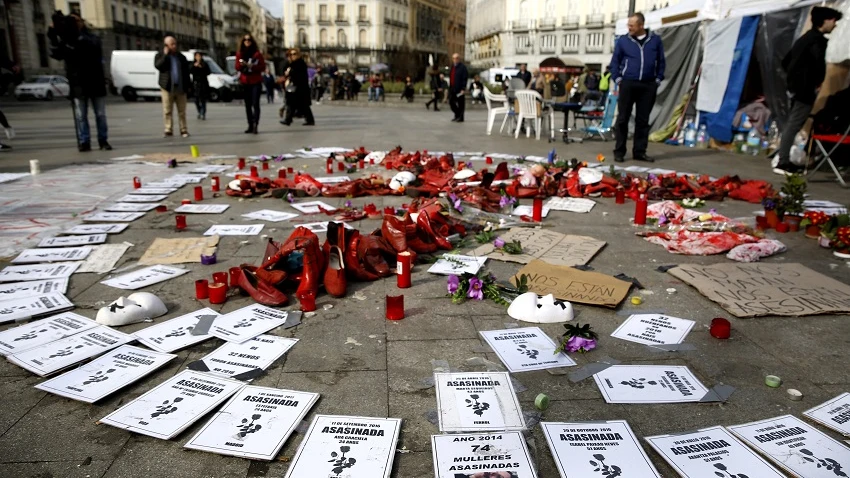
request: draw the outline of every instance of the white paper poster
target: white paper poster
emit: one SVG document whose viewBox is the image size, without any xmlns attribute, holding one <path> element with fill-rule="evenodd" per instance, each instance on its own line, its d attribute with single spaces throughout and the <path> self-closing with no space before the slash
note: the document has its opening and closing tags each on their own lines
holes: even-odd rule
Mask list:
<svg viewBox="0 0 850 478">
<path fill-rule="evenodd" d="M 83 222 L 131 222 L 143 217 L 145 213 L 141 212 L 97 212 L 82 217 Z"/>
<path fill-rule="evenodd" d="M 78 247 L 53 248 L 41 249 L 25 249 L 15 258 L 11 262 L 15 264 L 44 263 L 49 262 L 78 261 L 86 258 L 91 251 L 91 247 L 87 246 L 82 246 Z"/>
<path fill-rule="evenodd" d="M 96 322 L 80 315 L 70 312 L 66 312 L 32 322 L 0 332 L 0 355 L 7 355 L 22 352 L 78 333 L 99 326 Z"/>
<path fill-rule="evenodd" d="M 185 446 L 186 448 L 251 459 L 271 461 L 275 458 L 286 441 L 319 398 L 320 394 L 255 386 L 246 386 L 236 393 Z"/>
<path fill-rule="evenodd" d="M 295 203 L 289 204 L 294 208 L 305 214 L 314 214 L 322 212 L 322 210 L 326 211 L 331 212 L 336 210 L 336 208 L 322 201 L 308 201 L 310 202 Z"/>
<path fill-rule="evenodd" d="M 189 368 L 214 375 L 246 381 L 252 379 L 270 366 L 297 343 L 298 339 L 262 334 L 243 343 L 228 342 L 196 362 L 190 363 Z"/>
<path fill-rule="evenodd" d="M 304 437 L 284 478 L 389 478 L 396 451 L 396 446 L 402 419 L 346 416 L 317 415 Z"/>
<path fill-rule="evenodd" d="M 185 213 L 208 214 L 218 214 L 222 213 L 228 209 L 230 205 L 222 204 L 184 204 L 175 209 L 175 213 Z"/>
<path fill-rule="evenodd" d="M 699 402 L 709 390 L 684 366 L 648 365 L 614 365 L 594 375 L 594 379 L 607 403 L 666 403 Z"/>
<path fill-rule="evenodd" d="M 162 204 L 156 203 L 140 203 L 117 203 L 105 206 L 103 210 L 110 212 L 146 212 L 152 210 L 161 205 Z"/>
<path fill-rule="evenodd" d="M 621 420 L 590 422 L 541 422 L 541 426 L 560 474 L 562 478 L 625 476 L 636 478 L 662 478 L 646 454 L 626 421 Z"/>
<path fill-rule="evenodd" d="M 176 174 L 162 180 L 166 183 L 177 184 L 199 184 L 202 180 L 206 178 L 205 172 L 200 174 Z"/>
<path fill-rule="evenodd" d="M 487 256 L 478 257 L 450 254 L 445 254 L 428 269 L 429 273 L 441 275 L 461 275 L 465 273 L 476 274 L 485 263 L 487 259 Z"/>
<path fill-rule="evenodd" d="M 93 234 L 91 235 L 86 235 L 64 236 L 48 238 L 42 239 L 38 246 L 39 248 L 62 247 L 71 247 L 105 243 L 108 235 L 104 234 Z"/>
<path fill-rule="evenodd" d="M 334 177 L 331 176 L 327 177 L 315 177 L 314 179 L 324 185 L 332 185 L 350 181 L 351 180 L 349 176 L 340 176 Z"/>
<path fill-rule="evenodd" d="M 9 266 L 0 271 L 0 282 L 11 282 L 56 279 L 66 279 L 72 275 L 80 265 L 79 261 L 69 263 L 41 264 L 13 266 Z"/>
<path fill-rule="evenodd" d="M 581 198 L 567 198 L 553 197 L 544 204 L 544 209 L 549 208 L 555 210 L 579 213 L 589 213 L 595 205 L 597 203 L 591 199 Z"/>
<path fill-rule="evenodd" d="M 479 332 L 485 340 L 496 353 L 509 371 L 513 373 L 534 370 L 572 366 L 577 365 L 569 356 L 563 353 L 554 354 L 557 347 L 556 343 L 538 327 L 527 327 L 502 330 L 483 331 Z"/>
<path fill-rule="evenodd" d="M 178 190 L 178 188 L 168 187 L 164 188 L 152 187 L 144 187 L 131 191 L 133 195 L 168 195 Z"/>
<path fill-rule="evenodd" d="M 510 215 L 515 216 L 524 216 L 533 217 L 533 207 L 530 205 L 517 205 L 513 210 Z M 551 209 L 545 205 L 542 209 L 542 217 L 547 217 Z"/>
<path fill-rule="evenodd" d="M 117 203 L 153 203 L 163 201 L 168 198 L 168 194 L 128 194 L 116 200 Z"/>
<path fill-rule="evenodd" d="M 441 432 L 486 431 L 520 431 L 526 428 L 519 403 L 507 372 L 473 372 L 469 373 L 434 373 L 439 416 L 439 427 Z"/>
<path fill-rule="evenodd" d="M 804 478 L 833 478 L 847 475 L 850 470 L 850 449 L 810 425 L 791 415 L 786 415 L 755 422 L 727 427 L 732 433 L 783 469 Z"/>
<path fill-rule="evenodd" d="M 174 359 L 176 355 L 155 352 L 129 345 L 123 345 L 82 366 L 51 379 L 37 384 L 35 388 L 82 402 L 93 403 L 130 384 L 144 377 Z"/>
<path fill-rule="evenodd" d="M 35 317 L 59 312 L 73 308 L 75 306 L 63 293 L 52 293 L 9 300 L 0 302 L 0 323 L 23 320 Z"/>
<path fill-rule="evenodd" d="M 171 439 L 197 420 L 211 411 L 244 386 L 241 382 L 192 371 L 184 370 L 141 396 L 101 419 L 100 422 L 137 433 L 165 440 Z"/>
<path fill-rule="evenodd" d="M 471 476 L 487 476 L 500 477 L 509 472 L 512 478 L 534 478 L 538 476 L 534 468 L 524 439 L 520 432 L 500 432 L 487 434 L 468 434 L 432 435 L 431 440 L 435 474 L 436 478 L 467 478 Z"/>
<path fill-rule="evenodd" d="M 804 415 L 846 436 L 850 436 L 850 393 L 843 393 L 835 398 L 813 408 L 803 412 Z"/>
<path fill-rule="evenodd" d="M 297 214 L 273 210 L 266 209 L 242 215 L 244 218 L 253 220 L 273 222 L 280 222 L 300 216 Z"/>
<path fill-rule="evenodd" d="M 152 182 L 146 183 L 148 188 L 161 189 L 178 189 L 182 187 L 188 183 L 180 179 L 166 179 L 161 181 L 156 182 Z M 138 193 L 138 190 L 134 191 Z"/>
<path fill-rule="evenodd" d="M 121 289 L 134 290 L 177 277 L 189 272 L 188 270 L 164 265 L 157 265 L 147 267 L 100 282 L 105 285 Z"/>
<path fill-rule="evenodd" d="M 241 343 L 284 324 L 288 316 L 287 312 L 274 309 L 258 304 L 254 304 L 234 311 L 217 318 L 210 329 L 211 335 L 230 342 Z"/>
<path fill-rule="evenodd" d="M 688 478 L 746 477 L 753 478 L 781 478 L 785 476 L 722 427 L 717 426 L 688 433 L 678 433 L 674 435 L 664 435 L 644 438 L 681 476 Z"/>
<path fill-rule="evenodd" d="M 316 234 L 323 233 L 328 231 L 328 227 L 329 221 L 323 221 L 325 222 L 320 222 L 306 223 L 300 224 L 297 226 L 305 228 Z M 354 228 L 348 224 L 343 222 L 344 228 L 350 230 Z"/>
<path fill-rule="evenodd" d="M 215 225 L 210 227 L 203 235 L 210 236 L 214 235 L 227 236 L 258 235 L 263 229 L 264 225 L 260 224 L 255 225 Z"/>
<path fill-rule="evenodd" d="M 229 170 L 233 168 L 233 165 L 200 165 L 189 171 L 192 174 L 200 174 L 221 173 Z"/>
<path fill-rule="evenodd" d="M 123 232 L 129 225 L 127 224 L 81 224 L 73 227 L 62 233 L 69 235 L 88 234 L 98 234 L 102 233 L 109 234 L 115 234 Z"/>
<path fill-rule="evenodd" d="M 52 279 L 37 281 L 33 281 L 9 283 L 0 283 L 0 302 L 9 300 L 35 296 L 57 292 L 65 294 L 68 286 L 68 278 L 61 279 Z"/>
<path fill-rule="evenodd" d="M 92 252 L 81 264 L 77 271 L 79 273 L 105 273 L 114 269 L 117 263 L 123 255 L 133 244 L 127 242 L 112 244 L 103 244 L 92 247 Z"/>
<path fill-rule="evenodd" d="M 612 337 L 647 345 L 670 344 L 681 344 L 694 325 L 695 321 L 657 314 L 633 314 L 612 333 Z"/>
<path fill-rule="evenodd" d="M 40 376 L 47 375 L 130 342 L 135 339 L 130 335 L 124 334 L 108 327 L 100 325 L 85 331 L 19 353 L 8 355 L 8 360 Z"/>
<path fill-rule="evenodd" d="M 168 353 L 199 343 L 213 337 L 208 333 L 193 336 L 192 332 L 199 321 L 207 317 L 219 318 L 220 314 L 212 309 L 205 308 L 141 329 L 133 334 L 141 343 L 150 348 L 158 351 Z"/>
</svg>

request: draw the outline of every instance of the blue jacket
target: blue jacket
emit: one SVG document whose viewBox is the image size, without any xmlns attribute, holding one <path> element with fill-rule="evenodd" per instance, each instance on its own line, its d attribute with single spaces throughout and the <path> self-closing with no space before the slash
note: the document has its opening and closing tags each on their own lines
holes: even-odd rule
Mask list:
<svg viewBox="0 0 850 478">
<path fill-rule="evenodd" d="M 617 39 L 610 66 L 613 80 L 619 84 L 621 80 L 652 81 L 659 83 L 664 79 L 666 64 L 663 45 L 660 37 L 647 29 L 646 33 L 647 37 L 643 45 L 630 35 L 623 35 Z"/>
</svg>

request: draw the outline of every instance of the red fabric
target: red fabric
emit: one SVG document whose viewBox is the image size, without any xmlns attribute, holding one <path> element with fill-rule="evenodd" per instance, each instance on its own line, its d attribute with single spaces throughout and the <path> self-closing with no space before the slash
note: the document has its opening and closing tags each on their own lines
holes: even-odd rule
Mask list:
<svg viewBox="0 0 850 478">
<path fill-rule="evenodd" d="M 262 54 L 258 51 L 251 57 L 258 62 L 251 67 L 250 73 L 241 72 L 239 80 L 242 85 L 254 85 L 263 82 L 262 75 L 266 68 L 264 59 Z M 236 52 L 236 65 L 239 65 L 241 59 L 242 59 L 239 51 Z"/>
<path fill-rule="evenodd" d="M 850 144 L 850 136 L 845 136 L 842 141 L 842 134 L 823 135 L 819 135 L 815 134 L 817 135 L 813 135 L 813 139 L 818 140 L 824 142 L 833 143 Z"/>
<path fill-rule="evenodd" d="M 456 84 L 455 79 L 455 71 L 456 67 L 454 65 L 451 67 L 450 74 L 450 85 L 453 86 Z"/>
</svg>

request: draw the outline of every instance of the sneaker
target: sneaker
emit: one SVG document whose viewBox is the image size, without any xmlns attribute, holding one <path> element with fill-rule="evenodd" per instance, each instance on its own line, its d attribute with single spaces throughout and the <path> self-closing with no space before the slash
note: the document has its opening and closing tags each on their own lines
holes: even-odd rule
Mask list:
<svg viewBox="0 0 850 478">
<path fill-rule="evenodd" d="M 12 150 L 12 147 L 8 145 L 1 143 L 0 144 L 0 152 L 4 152 Z"/>
<path fill-rule="evenodd" d="M 181 137 L 186 138 L 190 136 L 190 134 L 189 133 L 184 131 L 185 132 L 181 132 Z"/>
<path fill-rule="evenodd" d="M 5 134 L 8 139 L 14 139 L 16 135 L 14 128 L 10 127 L 9 128 L 5 128 Z"/>
<path fill-rule="evenodd" d="M 163 133 L 163 137 L 169 137 L 173 136 L 173 132 L 171 131 L 166 131 Z"/>
<path fill-rule="evenodd" d="M 789 163 L 784 164 L 780 163 L 773 168 L 773 172 L 778 175 L 789 176 L 798 173 L 803 169 L 799 167 Z"/>
</svg>

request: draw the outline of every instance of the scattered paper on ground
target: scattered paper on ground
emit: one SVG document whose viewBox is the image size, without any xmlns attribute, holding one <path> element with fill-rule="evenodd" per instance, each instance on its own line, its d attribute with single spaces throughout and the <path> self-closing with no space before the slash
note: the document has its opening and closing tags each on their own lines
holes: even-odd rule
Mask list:
<svg viewBox="0 0 850 478">
<path fill-rule="evenodd" d="M 216 247 L 219 241 L 219 236 L 210 236 L 208 237 L 180 238 L 176 239 L 156 238 L 139 260 L 139 265 L 168 264 L 191 263 L 201 263 L 200 255 L 211 255 L 216 252 Z"/>
<path fill-rule="evenodd" d="M 105 273 L 114 269 L 117 263 L 123 255 L 133 244 L 125 242 L 117 244 L 107 244 L 92 246 L 92 251 L 86 259 L 75 272 L 82 273 Z"/>
<path fill-rule="evenodd" d="M 523 254 L 508 254 L 497 250 L 493 244 L 485 244 L 475 249 L 470 255 L 477 256 L 488 256 L 493 259 L 527 264 L 536 259 L 555 265 L 568 266 L 582 265 L 586 264 L 605 246 L 606 242 L 587 236 L 566 235 L 552 231 L 541 229 L 513 228 L 498 237 L 507 242 L 520 241 L 523 249 Z"/>
<path fill-rule="evenodd" d="M 564 211 L 579 213 L 589 213 L 596 204 L 595 200 L 582 198 L 567 198 L 553 197 L 544 204 L 544 210 L 548 208 L 553 210 Z"/>
<path fill-rule="evenodd" d="M 611 307 L 615 307 L 627 296 L 632 284 L 601 273 L 583 271 L 569 267 L 555 266 L 535 259 L 518 272 L 513 280 L 524 274 L 528 276 L 528 283 L 529 291 L 534 292 L 540 295 L 553 294 L 556 298 L 572 302 Z"/>
<path fill-rule="evenodd" d="M 657 314 L 633 314 L 610 335 L 621 339 L 646 345 L 671 344 L 681 344 L 696 322 L 695 321 Z"/>
<path fill-rule="evenodd" d="M 460 275 L 465 273 L 476 274 L 487 260 L 487 257 L 476 257 L 461 255 L 445 254 L 428 269 L 429 273 L 441 275 Z"/>
<path fill-rule="evenodd" d="M 258 235 L 263 229 L 264 225 L 260 224 L 261 225 L 215 225 L 209 228 L 204 234 L 205 236 L 222 235 Z"/>
</svg>

